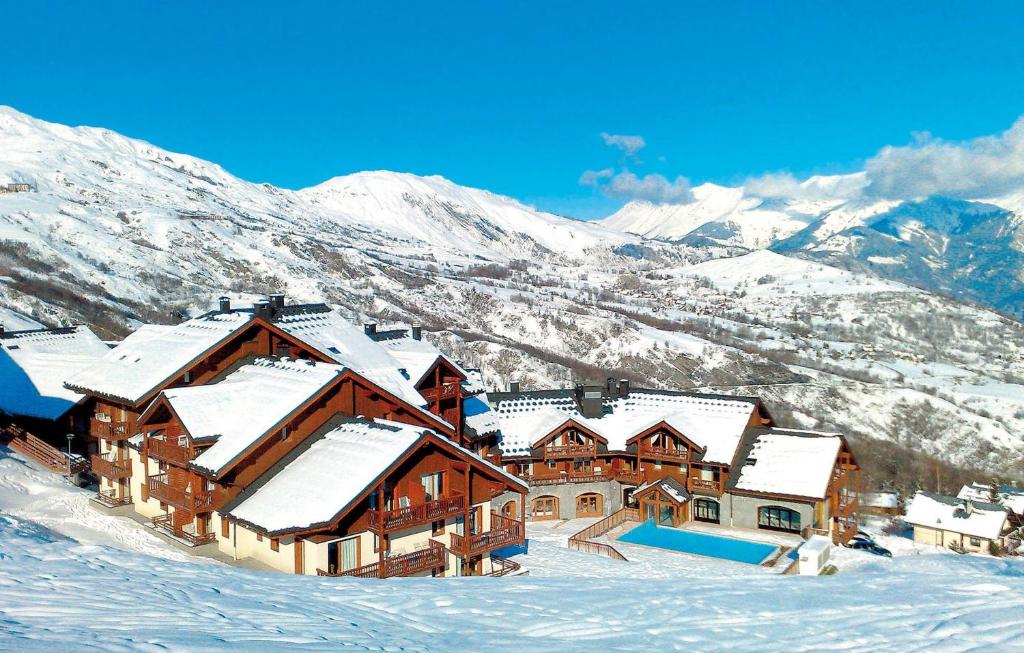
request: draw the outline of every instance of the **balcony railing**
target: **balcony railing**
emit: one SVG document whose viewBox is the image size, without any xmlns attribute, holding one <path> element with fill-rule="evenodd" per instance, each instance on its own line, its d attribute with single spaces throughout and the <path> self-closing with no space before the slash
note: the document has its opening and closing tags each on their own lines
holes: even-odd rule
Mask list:
<svg viewBox="0 0 1024 653">
<path fill-rule="evenodd" d="M 115 454 L 109 453 L 102 455 L 95 454 L 90 457 L 91 468 L 94 474 L 105 477 L 109 479 L 117 480 L 130 477 L 132 475 L 131 464 L 130 460 L 120 460 L 116 459 Z"/>
<path fill-rule="evenodd" d="M 613 479 L 622 483 L 639 484 L 641 480 L 641 474 L 639 471 L 627 470 L 614 470 L 614 469 L 609 472 Z"/>
<path fill-rule="evenodd" d="M 638 448 L 638 452 L 640 456 L 660 458 L 665 458 L 675 460 L 687 460 L 688 454 L 686 449 L 677 449 L 665 447 L 660 447 L 649 445 L 643 445 Z"/>
<path fill-rule="evenodd" d="M 596 445 L 550 445 L 543 448 L 545 458 L 566 457 L 593 457 L 596 453 Z"/>
<path fill-rule="evenodd" d="M 130 496 L 118 497 L 116 488 L 98 492 L 95 499 L 106 506 L 113 508 L 131 504 L 132 500 Z"/>
<path fill-rule="evenodd" d="M 859 494 L 839 494 L 838 511 L 841 516 L 847 516 L 856 511 L 859 506 Z"/>
<path fill-rule="evenodd" d="M 205 492 L 193 492 L 172 486 L 169 482 L 166 474 L 148 477 L 148 488 L 150 497 L 154 498 L 162 502 L 184 510 L 195 512 L 210 508 L 212 504 L 212 494 Z"/>
<path fill-rule="evenodd" d="M 428 548 L 415 551 L 411 553 L 387 557 L 382 564 L 377 562 L 350 570 L 339 572 L 317 569 L 317 575 L 322 576 L 350 576 L 364 578 L 386 578 L 400 576 L 407 576 L 430 569 L 438 569 L 446 567 L 446 549 L 443 544 L 430 539 Z"/>
<path fill-rule="evenodd" d="M 152 518 L 151 523 L 158 529 L 171 536 L 183 541 L 191 546 L 200 546 L 204 544 L 208 544 L 216 541 L 216 533 L 210 533 L 201 535 L 178 528 L 173 525 L 173 516 L 170 514 L 165 514 Z"/>
<path fill-rule="evenodd" d="M 190 457 L 188 448 L 179 446 L 176 442 L 171 442 L 153 438 L 147 438 L 147 452 L 150 457 L 184 467 L 188 464 Z"/>
<path fill-rule="evenodd" d="M 421 505 L 408 507 L 387 511 L 371 510 L 369 516 L 371 527 L 387 530 L 393 530 L 410 527 L 420 524 L 438 520 L 465 512 L 465 497 L 461 495 L 454 495 L 425 503 Z"/>
<path fill-rule="evenodd" d="M 461 386 L 457 383 L 450 383 L 437 387 L 433 387 L 424 389 L 420 392 L 423 397 L 429 401 L 438 401 L 457 397 L 460 393 Z"/>
<path fill-rule="evenodd" d="M 132 435 L 128 422 L 114 421 L 109 422 L 98 420 L 93 417 L 90 421 L 90 434 L 96 437 L 110 441 L 123 441 L 129 439 Z"/>
<path fill-rule="evenodd" d="M 511 545 L 523 543 L 524 530 L 522 522 L 504 517 L 492 511 L 491 516 L 491 530 L 483 533 L 471 534 L 467 536 L 451 533 L 451 548 L 458 555 L 466 557 Z"/>
<path fill-rule="evenodd" d="M 702 478 L 690 478 L 690 490 L 706 490 L 720 492 L 721 490 L 721 483 L 717 481 L 701 479 Z"/>
<path fill-rule="evenodd" d="M 549 476 L 519 475 L 531 486 L 548 486 L 569 483 L 582 483 L 605 482 L 615 480 L 624 483 L 638 484 L 640 480 L 640 472 L 628 470 L 612 470 L 598 472 L 578 472 Z"/>
</svg>

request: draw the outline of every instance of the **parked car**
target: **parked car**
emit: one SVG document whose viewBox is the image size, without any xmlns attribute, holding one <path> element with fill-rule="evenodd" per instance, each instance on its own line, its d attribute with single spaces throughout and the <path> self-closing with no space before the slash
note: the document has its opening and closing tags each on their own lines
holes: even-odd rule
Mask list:
<svg viewBox="0 0 1024 653">
<path fill-rule="evenodd" d="M 871 542 L 861 539 L 853 538 L 847 546 L 847 547 L 857 550 L 863 550 L 872 554 L 891 558 L 892 554 L 891 551 L 878 545 L 872 541 Z"/>
</svg>

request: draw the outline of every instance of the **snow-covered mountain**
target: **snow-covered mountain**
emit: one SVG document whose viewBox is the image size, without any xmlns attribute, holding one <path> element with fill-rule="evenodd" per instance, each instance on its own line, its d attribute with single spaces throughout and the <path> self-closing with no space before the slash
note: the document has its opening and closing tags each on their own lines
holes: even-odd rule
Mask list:
<svg viewBox="0 0 1024 653">
<path fill-rule="evenodd" d="M 0 194 L 0 320 L 11 329 L 34 321 L 50 325 L 70 321 L 90 323 L 103 338 L 118 338 L 140 321 L 167 321 L 182 311 L 205 309 L 222 292 L 240 300 L 281 289 L 293 300 L 328 300 L 358 320 L 419 321 L 455 356 L 483 370 L 488 385 L 563 386 L 579 379 L 621 374 L 651 386 L 706 387 L 722 392 L 755 392 L 769 397 L 780 420 L 837 428 L 959 466 L 993 464 L 1012 473 L 1024 456 L 1024 332 L 1021 323 L 862 271 L 855 272 L 764 251 L 722 261 L 740 243 L 707 235 L 734 226 L 761 244 L 789 238 L 815 225 L 834 225 L 833 236 L 893 207 L 834 206 L 824 200 L 752 205 L 729 189 L 697 189 L 706 202 L 698 218 L 733 216 L 701 223 L 705 235 L 682 245 L 625 233 L 610 219 L 603 224 L 585 223 L 540 212 L 513 200 L 442 179 L 387 172 L 359 173 L 297 191 L 243 181 L 214 164 L 95 128 L 68 128 L 0 108 L 0 183 L 31 182 L 37 191 Z M 779 215 L 778 230 L 765 232 L 756 215 Z M 902 472 L 881 470 L 879 483 Z M 942 418 L 941 429 L 918 416 Z M 822 177 L 822 188 L 842 182 Z M 828 212 L 816 223 L 805 217 Z"/>
</svg>

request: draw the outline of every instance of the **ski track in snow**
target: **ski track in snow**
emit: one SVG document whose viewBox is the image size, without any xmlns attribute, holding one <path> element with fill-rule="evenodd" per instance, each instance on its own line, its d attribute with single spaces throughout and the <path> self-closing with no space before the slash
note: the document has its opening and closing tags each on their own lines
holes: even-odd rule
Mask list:
<svg viewBox="0 0 1024 653">
<path fill-rule="evenodd" d="M 906 541 L 891 562 L 844 549 L 836 553 L 842 573 L 827 578 L 783 577 L 759 567 L 667 553 L 618 543 L 632 562 L 625 563 L 562 549 L 565 538 L 586 522 L 531 524 L 527 554 L 514 557 L 532 570 L 530 577 L 494 578 L 361 580 L 300 577 L 239 569 L 178 553 L 131 520 L 101 515 L 88 506 L 88 495 L 0 450 L 0 649 L 25 651 L 48 650 L 156 651 L 279 650 L 440 651 L 629 651 L 1008 650 L 1019 637 L 1024 619 L 1024 562 L 948 554 L 900 555 L 917 551 Z"/>
</svg>

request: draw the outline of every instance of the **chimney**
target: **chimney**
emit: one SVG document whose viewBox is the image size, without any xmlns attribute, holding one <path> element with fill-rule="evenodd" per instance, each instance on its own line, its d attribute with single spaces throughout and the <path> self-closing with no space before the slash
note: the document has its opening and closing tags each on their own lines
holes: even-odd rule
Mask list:
<svg viewBox="0 0 1024 653">
<path fill-rule="evenodd" d="M 621 379 L 619 382 L 619 397 L 628 397 L 630 389 L 630 381 L 627 379 Z"/>
<path fill-rule="evenodd" d="M 614 377 L 606 377 L 607 395 L 610 397 L 615 397 L 617 392 L 616 383 Z"/>
<path fill-rule="evenodd" d="M 274 293 L 269 296 L 271 305 L 275 310 L 280 310 L 284 308 L 285 304 L 285 293 Z"/>
<path fill-rule="evenodd" d="M 3 337 L 5 333 L 5 328 L 3 324 L 0 324 L 0 337 Z"/>
<path fill-rule="evenodd" d="M 590 419 L 603 417 L 604 412 L 603 405 L 604 387 L 600 385 L 576 385 L 576 397 L 580 412 L 586 418 Z"/>
<path fill-rule="evenodd" d="M 422 326 L 414 323 L 411 327 L 411 335 L 413 339 L 418 341 L 422 339 Z"/>
<path fill-rule="evenodd" d="M 368 336 L 372 336 L 376 334 L 377 324 L 373 322 L 369 322 L 364 324 L 364 334 Z"/>
<path fill-rule="evenodd" d="M 230 298 L 222 295 L 219 299 L 219 308 L 220 312 L 231 312 L 231 305 Z"/>
<path fill-rule="evenodd" d="M 520 393 L 520 382 L 514 381 L 509 383 L 509 393 Z"/>
<path fill-rule="evenodd" d="M 263 300 L 258 300 L 253 303 L 253 310 L 254 316 L 265 320 L 269 320 L 271 316 L 271 306 L 269 300 L 261 299 Z"/>
</svg>

